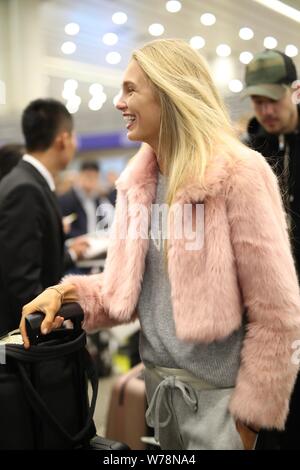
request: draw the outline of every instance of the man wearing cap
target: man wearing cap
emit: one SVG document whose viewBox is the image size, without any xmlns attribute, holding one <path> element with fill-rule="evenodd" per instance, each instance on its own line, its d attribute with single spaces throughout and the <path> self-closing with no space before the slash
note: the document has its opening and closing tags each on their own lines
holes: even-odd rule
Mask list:
<svg viewBox="0 0 300 470">
<path fill-rule="evenodd" d="M 291 237 L 296 265 L 299 278 L 300 278 L 300 105 L 300 101 L 295 86 L 297 75 L 296 69 L 292 59 L 281 52 L 272 50 L 267 50 L 256 55 L 246 68 L 246 86 L 242 96 L 249 96 L 252 100 L 255 116 L 250 122 L 248 128 L 248 144 L 253 148 L 264 155 L 279 178 L 284 201 L 289 218 L 291 230 Z"/>
<path fill-rule="evenodd" d="M 291 239 L 297 271 L 300 280 L 300 104 L 299 93 L 296 89 L 298 85 L 296 68 L 292 59 L 281 52 L 273 50 L 266 50 L 255 55 L 247 67 L 245 77 L 246 87 L 243 92 L 243 96 L 250 96 L 256 116 L 250 122 L 248 128 L 248 145 L 264 155 L 278 177 L 281 186 L 283 199 L 288 216 Z M 286 431 L 280 435 L 280 449 L 300 448 L 300 377 L 298 377 L 291 402 L 290 412 L 286 426 Z"/>
</svg>

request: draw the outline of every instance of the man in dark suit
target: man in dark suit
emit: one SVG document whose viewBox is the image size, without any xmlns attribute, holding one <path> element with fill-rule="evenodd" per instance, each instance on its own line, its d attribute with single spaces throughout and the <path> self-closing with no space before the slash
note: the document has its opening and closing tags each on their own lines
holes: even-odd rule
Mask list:
<svg viewBox="0 0 300 470">
<path fill-rule="evenodd" d="M 82 163 L 80 169 L 78 179 L 71 190 L 62 195 L 59 199 L 60 208 L 63 216 L 74 215 L 74 220 L 70 225 L 70 229 L 67 235 L 68 239 L 88 233 L 94 233 L 98 230 L 105 229 L 111 225 L 114 214 L 114 208 L 108 198 L 100 195 L 100 170 L 97 162 L 88 161 Z"/>
<path fill-rule="evenodd" d="M 64 169 L 73 158 L 76 146 L 72 117 L 63 104 L 57 101 L 40 99 L 32 102 L 24 111 L 22 118 L 22 126 L 27 152 L 19 163 L 0 183 L 0 335 L 18 327 L 21 315 L 21 307 L 49 286 L 58 283 L 62 275 L 65 255 L 61 216 L 56 198 L 54 179 L 58 172 Z"/>
</svg>

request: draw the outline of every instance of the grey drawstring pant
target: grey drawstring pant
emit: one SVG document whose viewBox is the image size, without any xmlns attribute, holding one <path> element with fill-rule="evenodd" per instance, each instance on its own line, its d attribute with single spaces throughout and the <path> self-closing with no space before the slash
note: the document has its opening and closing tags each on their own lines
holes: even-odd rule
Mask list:
<svg viewBox="0 0 300 470">
<path fill-rule="evenodd" d="M 178 369 L 170 369 L 158 367 L 151 368 L 145 367 L 145 379 L 148 408 L 146 415 L 146 419 L 149 426 L 154 427 L 155 438 L 159 443 L 162 450 L 244 450 L 243 444 L 232 417 L 227 409 L 233 388 L 216 388 L 204 382 L 185 371 Z"/>
</svg>

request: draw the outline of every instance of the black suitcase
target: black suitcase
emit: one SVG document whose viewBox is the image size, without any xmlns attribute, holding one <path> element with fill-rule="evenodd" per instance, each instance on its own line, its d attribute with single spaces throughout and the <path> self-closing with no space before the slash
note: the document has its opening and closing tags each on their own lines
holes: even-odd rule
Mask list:
<svg viewBox="0 0 300 470">
<path fill-rule="evenodd" d="M 63 305 L 59 315 L 72 321 L 71 326 L 58 329 L 48 335 L 40 335 L 40 326 L 44 316 L 40 313 L 28 316 L 27 331 L 32 345 L 29 350 L 25 350 L 23 345 L 9 344 L 0 347 L 5 349 L 0 366 L 0 450 L 25 449 L 95 449 L 107 450 L 118 449 L 126 450 L 128 447 L 120 443 L 108 441 L 97 436 L 93 418 L 98 388 L 98 378 L 92 361 L 86 349 L 86 334 L 81 328 L 83 313 L 78 303 Z M 91 383 L 93 394 L 90 404 L 88 397 L 88 380 Z"/>
</svg>

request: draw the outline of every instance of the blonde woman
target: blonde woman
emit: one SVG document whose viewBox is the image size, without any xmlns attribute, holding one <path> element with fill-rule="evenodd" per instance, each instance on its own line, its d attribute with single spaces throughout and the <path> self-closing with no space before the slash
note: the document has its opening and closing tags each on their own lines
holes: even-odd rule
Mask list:
<svg viewBox="0 0 300 470">
<path fill-rule="evenodd" d="M 117 105 L 124 117 L 129 139 L 146 143 L 131 161 L 117 182 L 118 194 L 114 227 L 104 273 L 100 275 L 67 277 L 58 287 L 50 288 L 24 307 L 21 328 L 26 348 L 30 345 L 24 328 L 24 316 L 37 309 L 45 313 L 44 334 L 62 322 L 56 315 L 62 303 L 77 300 L 85 312 L 84 326 L 87 331 L 133 321 L 138 315 L 141 325 L 140 353 L 146 367 L 145 376 L 148 401 L 147 421 L 155 430 L 155 436 L 163 449 L 250 449 L 254 447 L 257 431 L 261 428 L 283 429 L 288 411 L 290 397 L 297 371 L 292 359 L 294 338 L 299 338 L 300 312 L 299 290 L 288 238 L 286 222 L 276 179 L 263 157 L 238 141 L 204 59 L 182 40 L 160 40 L 149 43 L 134 53 L 125 74 L 122 95 Z M 162 228 L 153 206 L 168 203 L 167 220 Z"/>
</svg>

